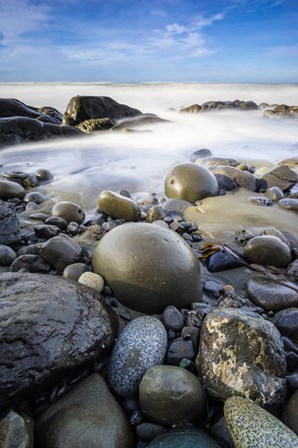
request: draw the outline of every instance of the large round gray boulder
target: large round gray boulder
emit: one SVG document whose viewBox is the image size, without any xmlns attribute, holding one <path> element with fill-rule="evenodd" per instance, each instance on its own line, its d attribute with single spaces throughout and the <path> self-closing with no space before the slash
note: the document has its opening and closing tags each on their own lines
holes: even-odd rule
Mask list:
<svg viewBox="0 0 298 448">
<path fill-rule="evenodd" d="M 176 166 L 170 170 L 165 180 L 165 194 L 167 198 L 176 198 L 185 200 L 193 203 L 206 197 L 218 195 L 218 184 L 215 177 L 208 169 L 198 165 L 190 163 L 183 163 Z"/>
<path fill-rule="evenodd" d="M 57 277 L 38 274 L 5 273 L 0 276 L 0 338 L 1 342 L 0 361 L 0 409 L 13 403 L 19 396 L 45 384 L 54 384 L 59 378 L 98 360 L 107 349 L 111 348 L 117 331 L 117 320 L 115 312 L 104 304 L 100 295 L 96 294 L 90 289 Z"/>
<path fill-rule="evenodd" d="M 200 300 L 201 296 L 200 271 L 199 263 L 194 253 L 185 240 L 173 231 L 149 224 L 143 223 L 127 223 L 113 229 L 102 238 L 98 243 L 94 253 L 92 262 L 94 271 L 103 276 L 105 280 L 121 303 L 135 310 L 146 313 L 159 313 L 168 305 L 172 304 L 179 308 L 190 305 L 194 301 Z"/>
</svg>

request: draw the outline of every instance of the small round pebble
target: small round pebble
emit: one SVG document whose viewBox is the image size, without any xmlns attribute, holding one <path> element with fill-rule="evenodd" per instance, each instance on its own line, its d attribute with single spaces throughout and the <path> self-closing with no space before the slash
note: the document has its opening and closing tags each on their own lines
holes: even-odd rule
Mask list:
<svg viewBox="0 0 298 448">
<path fill-rule="evenodd" d="M 104 288 L 104 280 L 102 276 L 98 274 L 91 272 L 85 272 L 79 277 L 78 282 L 91 288 L 96 290 L 98 293 L 102 293 L 102 292 Z"/>
<path fill-rule="evenodd" d="M 89 271 L 89 269 L 87 265 L 83 263 L 72 263 L 65 268 L 63 272 L 63 277 L 69 280 L 78 281 L 82 274 L 88 271 Z"/>
</svg>

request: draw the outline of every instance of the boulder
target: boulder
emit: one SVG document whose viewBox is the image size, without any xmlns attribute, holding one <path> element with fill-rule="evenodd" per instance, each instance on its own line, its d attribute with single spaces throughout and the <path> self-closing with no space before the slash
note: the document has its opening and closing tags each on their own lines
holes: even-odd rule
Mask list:
<svg viewBox="0 0 298 448">
<path fill-rule="evenodd" d="M 200 270 L 199 263 L 194 253 L 186 241 L 175 232 L 148 223 L 127 223 L 113 229 L 99 241 L 93 255 L 92 261 L 94 272 L 102 275 L 120 302 L 132 309 L 146 313 L 161 313 L 166 306 L 171 304 L 179 308 L 190 305 L 193 301 L 199 301 L 201 297 Z"/>
<path fill-rule="evenodd" d="M 80 123 L 76 126 L 79 129 L 83 132 L 88 133 L 102 131 L 106 131 L 110 129 L 114 126 L 115 126 L 115 121 L 108 118 L 100 118 L 98 119 L 92 119 L 86 120 Z"/>
<path fill-rule="evenodd" d="M 283 336 L 286 336 L 298 342 L 298 307 L 294 307 L 290 308 L 278 312 L 274 315 L 273 322 L 274 324 Z"/>
<path fill-rule="evenodd" d="M 33 448 L 33 431 L 34 423 L 32 419 L 25 414 L 19 415 L 11 409 L 4 418 L 0 420 L 0 444 L 1 448 Z"/>
<path fill-rule="evenodd" d="M 287 244 L 282 241 L 277 236 L 271 235 L 261 235 L 253 238 L 248 241 L 244 248 L 244 255 L 250 260 L 256 263 L 263 265 L 267 265 L 285 268 L 291 263 L 292 259 L 291 252 Z"/>
<path fill-rule="evenodd" d="M 51 406 L 42 414 L 38 417 L 36 426 L 37 440 L 37 446 L 40 448 L 79 448 L 83 447 L 94 448 L 133 448 L 133 434 L 128 422 L 122 409 L 110 392 L 103 378 L 99 375 L 94 373 L 72 389 L 67 395 Z"/>
<path fill-rule="evenodd" d="M 40 114 L 36 108 L 27 105 L 20 101 L 16 99 L 14 99 L 0 98 L 0 118 L 11 117 L 23 117 L 36 118 L 40 116 Z"/>
<path fill-rule="evenodd" d="M 59 378 L 98 360 L 104 352 L 112 346 L 117 329 L 117 319 L 115 313 L 103 303 L 101 296 L 96 294 L 90 289 L 60 278 L 39 274 L 4 273 L 0 277 L 0 338 L 1 342 L 0 361 L 0 409 L 11 404 L 25 393 L 30 393 L 38 387 L 55 383 Z"/>
<path fill-rule="evenodd" d="M 214 166 L 210 166 L 209 169 L 214 175 L 218 174 L 223 175 L 229 178 L 233 181 L 240 187 L 246 188 L 251 191 L 256 191 L 256 179 L 254 175 L 247 171 L 243 171 L 239 169 L 232 166 L 226 165 L 216 165 Z"/>
<path fill-rule="evenodd" d="M 193 430 L 184 429 L 178 430 L 176 429 L 167 433 L 154 438 L 147 448 L 220 448 L 220 445 L 212 438 L 207 434 L 200 430 L 191 429 Z"/>
<path fill-rule="evenodd" d="M 210 394 L 222 400 L 234 395 L 240 395 L 257 401 L 263 404 L 281 403 L 284 399 L 285 393 L 285 381 L 283 377 L 286 372 L 286 365 L 284 348 L 280 334 L 272 323 L 253 313 L 246 313 L 241 310 L 227 308 L 213 311 L 207 315 L 202 324 L 199 353 L 196 360 L 197 369 L 201 374 Z"/>
<path fill-rule="evenodd" d="M 140 220 L 141 210 L 138 204 L 130 198 L 124 196 L 120 194 L 107 190 L 100 192 L 98 203 L 98 209 L 102 212 L 111 217 L 115 219 L 124 219 L 127 221 L 133 221 L 135 222 Z"/>
<path fill-rule="evenodd" d="M 282 191 L 287 191 L 295 185 L 298 180 L 297 174 L 286 165 L 280 165 L 262 176 L 262 180 L 266 181 L 267 188 L 270 188 L 276 186 L 282 189 Z"/>
<path fill-rule="evenodd" d="M 13 210 L 4 206 L 0 205 L 0 244 L 10 244 L 16 241 L 20 240 L 19 217 Z"/>
<path fill-rule="evenodd" d="M 40 251 L 40 256 L 44 258 L 48 262 L 62 272 L 67 266 L 78 262 L 82 262 L 84 258 L 83 250 L 78 243 L 68 236 L 63 233 L 48 240 L 41 246 Z"/>
<path fill-rule="evenodd" d="M 193 203 L 206 197 L 218 195 L 218 184 L 214 175 L 207 169 L 198 165 L 190 163 L 183 163 L 176 166 L 170 170 L 165 179 L 165 194 L 167 198 L 173 198 L 182 199 Z"/>
</svg>

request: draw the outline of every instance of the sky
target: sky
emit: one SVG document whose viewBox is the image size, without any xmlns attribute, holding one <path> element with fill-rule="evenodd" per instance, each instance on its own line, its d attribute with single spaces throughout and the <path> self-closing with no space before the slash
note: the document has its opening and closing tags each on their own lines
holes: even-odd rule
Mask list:
<svg viewBox="0 0 298 448">
<path fill-rule="evenodd" d="M 0 82 L 199 82 L 222 83 L 298 83 L 298 0 L 76 0 L 0 0 Z"/>
</svg>

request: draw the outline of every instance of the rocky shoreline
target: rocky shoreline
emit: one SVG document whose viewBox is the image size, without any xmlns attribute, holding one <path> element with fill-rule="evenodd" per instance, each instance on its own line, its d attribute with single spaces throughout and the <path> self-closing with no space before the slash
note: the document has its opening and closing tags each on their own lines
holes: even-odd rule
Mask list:
<svg viewBox="0 0 298 448">
<path fill-rule="evenodd" d="M 42 168 L 34 172 L 4 170 L 0 182 L 0 413 L 0 445 L 43 448 L 92 447 L 138 448 L 179 447 L 238 448 L 253 447 L 298 447 L 298 410 L 298 236 L 295 232 L 298 206 L 297 185 L 298 158 L 287 159 L 272 167 L 256 167 L 245 161 L 213 156 L 210 150 L 202 149 L 190 154 L 189 160 L 174 167 L 165 175 L 164 198 L 152 193 L 136 198 L 127 191 L 101 191 L 92 211 L 83 209 L 78 195 L 71 198 L 51 195 L 43 189 L 55 178 L 55 173 Z M 62 122 L 50 124 L 65 129 L 79 126 L 91 129 L 132 125 L 137 120 L 162 120 L 157 117 L 99 97 L 75 97 L 69 104 L 64 118 L 51 108 L 35 111 L 35 116 L 25 116 L 26 120 L 40 121 L 40 113 Z M 234 206 L 243 217 L 242 228 L 235 222 L 227 223 L 218 210 Z M 15 100 L 9 100 L 12 114 L 26 107 Z M 96 118 L 89 115 L 96 104 Z"/>
</svg>

